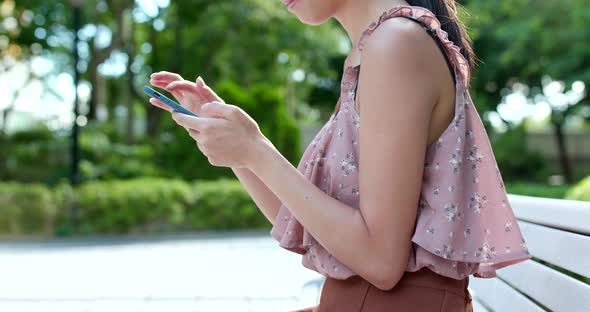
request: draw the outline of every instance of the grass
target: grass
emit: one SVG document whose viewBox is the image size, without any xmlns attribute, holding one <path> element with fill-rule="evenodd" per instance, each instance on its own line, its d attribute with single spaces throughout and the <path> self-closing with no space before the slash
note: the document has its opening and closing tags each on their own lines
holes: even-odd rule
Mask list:
<svg viewBox="0 0 590 312">
<path fill-rule="evenodd" d="M 530 196 L 550 198 L 563 199 L 567 190 L 572 186 L 568 184 L 554 186 L 552 185 L 538 183 L 524 182 L 514 182 L 506 184 L 506 189 L 509 194 L 513 194 Z"/>
</svg>

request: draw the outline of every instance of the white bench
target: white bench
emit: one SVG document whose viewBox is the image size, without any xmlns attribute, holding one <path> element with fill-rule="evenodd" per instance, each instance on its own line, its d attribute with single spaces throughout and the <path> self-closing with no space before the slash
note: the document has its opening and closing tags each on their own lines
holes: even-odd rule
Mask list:
<svg viewBox="0 0 590 312">
<path fill-rule="evenodd" d="M 497 277 L 492 279 L 481 279 L 470 276 L 470 288 L 474 301 L 474 311 L 548 311 L 565 312 L 590 311 L 590 285 L 561 272 L 553 267 L 558 267 L 581 276 L 590 277 L 590 202 L 585 202 L 542 198 L 509 194 L 509 199 L 528 248 L 533 258 L 529 260 L 497 270 Z"/>
<path fill-rule="evenodd" d="M 473 298 L 474 312 L 518 312 L 537 311 L 590 312 L 590 285 L 556 270 L 554 266 L 585 277 L 590 277 L 590 203 L 586 202 L 543 198 L 509 194 L 509 201 L 512 206 L 520 228 L 533 258 L 529 260 L 500 269 L 496 271 L 497 278 L 477 278 L 471 275 L 468 288 Z M 310 306 L 318 303 L 324 279 L 320 277 L 305 284 L 299 296 L 300 306 Z"/>
</svg>

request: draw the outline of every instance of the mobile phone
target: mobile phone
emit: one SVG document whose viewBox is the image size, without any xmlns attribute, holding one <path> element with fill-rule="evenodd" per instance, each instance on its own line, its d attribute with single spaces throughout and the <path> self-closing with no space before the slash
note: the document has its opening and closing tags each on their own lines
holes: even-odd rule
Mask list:
<svg viewBox="0 0 590 312">
<path fill-rule="evenodd" d="M 148 86 L 144 86 L 143 90 L 147 94 L 152 97 L 158 100 L 171 108 L 175 111 L 185 114 L 197 117 L 199 117 L 199 116 L 185 108 L 176 102 L 163 95 L 155 90 Z"/>
</svg>

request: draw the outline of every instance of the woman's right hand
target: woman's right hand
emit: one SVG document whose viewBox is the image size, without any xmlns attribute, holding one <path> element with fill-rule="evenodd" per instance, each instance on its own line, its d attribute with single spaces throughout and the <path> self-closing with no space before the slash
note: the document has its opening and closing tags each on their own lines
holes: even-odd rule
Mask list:
<svg viewBox="0 0 590 312">
<path fill-rule="evenodd" d="M 150 84 L 156 87 L 161 88 L 171 93 L 181 105 L 197 115 L 201 114 L 200 110 L 202 105 L 208 102 L 217 101 L 225 103 L 210 87 L 206 85 L 200 76 L 197 79 L 195 83 L 184 79 L 178 74 L 165 71 L 162 71 L 151 74 L 150 78 Z M 150 103 L 168 111 L 173 111 L 170 107 L 166 105 L 154 98 L 150 98 Z"/>
</svg>

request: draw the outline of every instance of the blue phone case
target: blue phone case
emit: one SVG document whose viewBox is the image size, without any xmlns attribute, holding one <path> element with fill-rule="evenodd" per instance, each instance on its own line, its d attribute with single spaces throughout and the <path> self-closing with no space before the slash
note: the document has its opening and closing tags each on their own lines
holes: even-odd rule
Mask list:
<svg viewBox="0 0 590 312">
<path fill-rule="evenodd" d="M 158 100 L 166 105 L 170 107 L 174 110 L 185 114 L 197 117 L 199 117 L 199 116 L 188 110 L 176 102 L 161 94 L 148 86 L 144 86 L 144 92 L 154 98 Z"/>
</svg>

